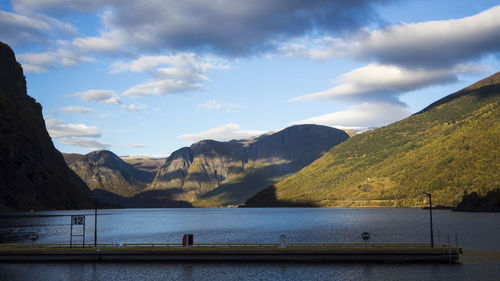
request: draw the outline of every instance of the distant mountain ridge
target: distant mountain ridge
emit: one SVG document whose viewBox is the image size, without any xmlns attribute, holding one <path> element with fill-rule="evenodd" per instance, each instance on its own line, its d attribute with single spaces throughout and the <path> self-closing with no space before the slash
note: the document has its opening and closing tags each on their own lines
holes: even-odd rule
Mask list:
<svg viewBox="0 0 500 281">
<path fill-rule="evenodd" d="M 481 196 L 500 186 L 500 73 L 497 73 L 468 87 L 435 102 L 416 114 L 387 126 L 356 135 L 345 142 L 333 148 L 322 157 L 292 176 L 262 191 L 247 201 L 250 206 L 279 206 L 291 202 L 317 206 L 340 207 L 410 207 L 426 205 L 424 192 L 431 192 L 433 196 L 433 203 L 437 205 L 456 206 L 460 201 L 464 192 L 476 192 Z"/>
<path fill-rule="evenodd" d="M 56 150 L 46 129 L 42 113 L 41 105 L 27 95 L 26 84 L 21 65 L 17 62 L 14 53 L 8 45 L 0 42 L 0 182 L 0 210 L 24 210 L 73 209 L 88 208 L 94 205 L 90 191 L 84 182 L 70 169 L 66 165 L 60 152 Z"/>
<path fill-rule="evenodd" d="M 133 166 L 125 162 L 120 157 L 109 151 L 102 150 L 98 151 L 94 151 L 86 155 L 70 154 L 63 154 L 69 167 L 79 175 L 87 184 L 91 190 L 99 189 L 107 191 L 123 197 L 130 197 L 135 195 L 144 189 L 154 178 L 154 173 L 137 169 Z"/>
<path fill-rule="evenodd" d="M 157 169 L 165 162 L 166 158 L 154 158 L 147 156 L 120 156 L 121 159 L 125 162 L 133 166 L 138 169 L 143 171 L 152 172 L 156 173 Z"/>
<path fill-rule="evenodd" d="M 322 155 L 332 147 L 346 140 L 349 136 L 344 131 L 329 127 L 316 125 L 298 125 L 287 128 L 275 133 L 271 133 L 248 139 L 223 142 L 204 140 L 173 152 L 154 173 L 142 170 L 126 163 L 112 152 L 106 151 L 96 151 L 85 155 L 65 154 L 67 163 L 89 186 L 100 199 L 108 202 L 131 206 L 147 207 L 162 205 L 161 199 L 172 203 L 190 204 L 200 207 L 215 207 L 240 204 L 260 190 L 299 170 Z M 135 159 L 132 163 L 139 163 Z"/>
<path fill-rule="evenodd" d="M 322 155 L 332 147 L 350 138 L 344 131 L 326 126 L 314 125 L 296 125 L 284 129 L 278 132 L 244 140 L 235 140 L 227 142 L 221 142 L 210 140 L 205 140 L 174 152 L 159 169 L 154 181 L 144 190 L 168 190 L 174 194 L 175 199 L 194 203 L 194 205 L 208 207 L 212 206 L 241 204 L 248 198 L 262 189 L 286 176 L 296 172 Z"/>
</svg>

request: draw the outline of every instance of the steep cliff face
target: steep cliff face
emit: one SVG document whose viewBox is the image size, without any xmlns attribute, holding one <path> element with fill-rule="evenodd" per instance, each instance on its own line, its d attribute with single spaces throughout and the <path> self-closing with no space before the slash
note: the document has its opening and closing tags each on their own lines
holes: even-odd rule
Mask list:
<svg viewBox="0 0 500 281">
<path fill-rule="evenodd" d="M 154 173 L 140 170 L 125 162 L 112 152 L 104 150 L 94 151 L 86 155 L 64 154 L 65 159 L 70 168 L 78 174 L 87 184 L 91 190 L 100 189 L 125 197 L 130 197 L 135 195 L 145 188 L 147 184 L 151 182 L 154 177 Z"/>
<path fill-rule="evenodd" d="M 287 128 L 279 132 L 245 140 L 235 140 L 228 142 L 219 142 L 211 140 L 202 141 L 174 152 L 159 169 L 153 183 L 147 187 L 144 191 L 159 190 L 168 190 L 175 200 L 182 200 L 190 202 L 196 202 L 194 206 L 217 206 L 243 203 L 246 199 L 270 184 L 274 183 L 286 175 L 296 172 L 325 153 L 332 147 L 348 139 L 348 135 L 343 131 L 325 126 L 311 125 L 300 125 Z"/>
<path fill-rule="evenodd" d="M 90 191 L 84 182 L 66 165 L 62 156 L 55 148 L 47 132 L 42 114 L 41 105 L 27 95 L 25 79 L 21 65 L 16 61 L 14 53 L 8 45 L 0 42 L 0 209 L 10 210 L 51 209 L 77 209 L 91 206 Z"/>
</svg>

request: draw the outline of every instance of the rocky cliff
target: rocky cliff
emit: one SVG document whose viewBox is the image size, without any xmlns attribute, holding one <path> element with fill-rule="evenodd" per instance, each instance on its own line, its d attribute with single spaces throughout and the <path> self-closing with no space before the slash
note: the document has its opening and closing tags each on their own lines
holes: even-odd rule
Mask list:
<svg viewBox="0 0 500 281">
<path fill-rule="evenodd" d="M 344 131 L 329 127 L 316 125 L 300 125 L 287 128 L 276 133 L 266 134 L 255 138 L 225 142 L 205 140 L 175 151 L 158 170 L 155 180 L 144 191 L 164 190 L 171 194 L 173 199 L 194 202 L 194 206 L 215 206 L 239 204 L 262 189 L 299 170 L 324 154 L 332 147 L 350 138 Z"/>
<path fill-rule="evenodd" d="M 17 62 L 13 50 L 7 45 L 0 42 L 0 210 L 76 209 L 90 207 L 92 204 L 90 191 L 84 182 L 66 165 L 62 156 L 55 148 L 47 132 L 42 114 L 41 105 L 27 95 L 26 84 L 21 65 Z"/>
<path fill-rule="evenodd" d="M 130 197 L 135 195 L 145 188 L 147 184 L 153 180 L 155 173 L 140 170 L 125 162 L 111 151 L 101 150 L 99 151 L 94 151 L 85 155 L 73 154 L 64 154 L 65 159 L 70 168 L 78 174 L 87 184 L 91 190 L 100 189 L 125 197 Z"/>
</svg>

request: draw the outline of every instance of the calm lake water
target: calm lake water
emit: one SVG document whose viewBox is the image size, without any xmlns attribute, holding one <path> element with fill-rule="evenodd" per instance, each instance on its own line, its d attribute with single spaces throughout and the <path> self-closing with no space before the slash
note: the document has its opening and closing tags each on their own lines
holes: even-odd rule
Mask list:
<svg viewBox="0 0 500 281">
<path fill-rule="evenodd" d="M 460 265 L 437 264 L 370 264 L 246 263 L 48 263 L 0 263 L 0 280 L 500 280 L 500 213 L 463 213 L 444 210 L 433 210 L 435 242 L 456 242 L 457 233 L 459 246 L 465 250 Z M 100 210 L 98 218 L 98 243 L 181 243 L 183 233 L 194 233 L 195 243 L 278 243 L 281 234 L 285 234 L 288 242 L 361 242 L 360 234 L 365 230 L 371 234 L 370 242 L 429 242 L 429 210 L 411 209 L 330 209 L 308 208 L 247 208 L 241 209 L 134 209 Z M 0 216 L 0 237 L 9 232 L 11 237 L 30 244 L 27 233 L 36 232 L 39 236 L 37 243 L 70 243 L 70 215 L 86 215 L 86 243 L 94 243 L 94 221 L 93 210 L 79 211 L 60 211 L 42 212 L 5 217 Z M 81 243 L 81 237 L 74 237 L 73 243 Z M 81 229 L 75 228 L 75 233 L 81 233 Z"/>
</svg>

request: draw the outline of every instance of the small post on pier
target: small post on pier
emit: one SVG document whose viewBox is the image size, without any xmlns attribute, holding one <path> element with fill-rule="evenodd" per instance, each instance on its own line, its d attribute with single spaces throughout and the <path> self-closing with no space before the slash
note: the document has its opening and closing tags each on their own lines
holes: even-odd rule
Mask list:
<svg viewBox="0 0 500 281">
<path fill-rule="evenodd" d="M 280 246 L 278 247 L 282 248 L 286 248 L 286 238 L 285 234 L 281 234 L 280 237 Z"/>
<path fill-rule="evenodd" d="M 432 204 L 431 193 L 423 193 L 429 197 L 429 202 L 430 220 L 430 233 L 431 243 L 431 247 L 434 247 L 433 229 L 432 211 Z"/>
<path fill-rule="evenodd" d="M 95 199 L 95 211 L 94 218 L 95 216 L 94 225 L 94 247 L 97 248 L 97 216 L 98 202 L 96 197 Z"/>
</svg>

